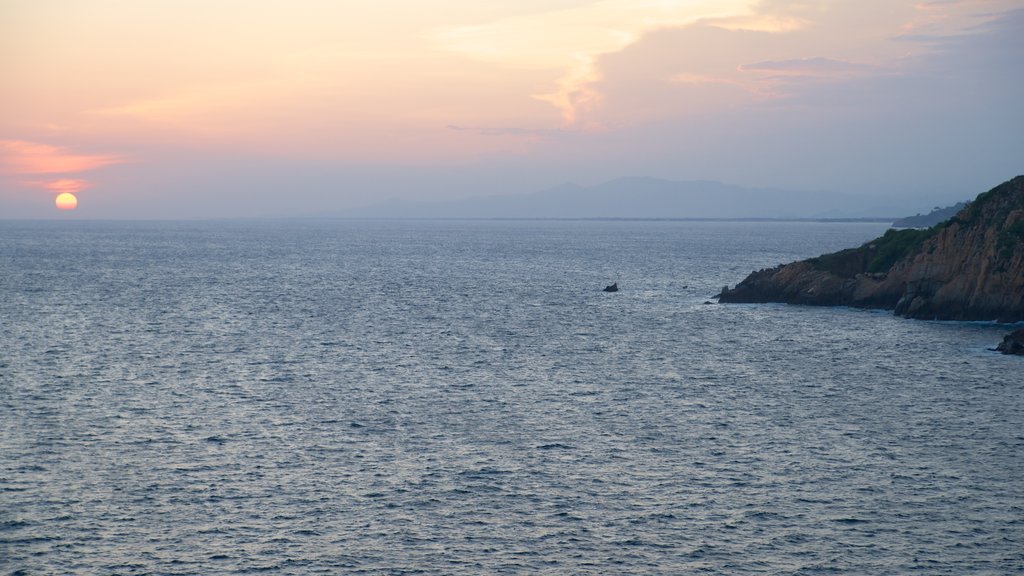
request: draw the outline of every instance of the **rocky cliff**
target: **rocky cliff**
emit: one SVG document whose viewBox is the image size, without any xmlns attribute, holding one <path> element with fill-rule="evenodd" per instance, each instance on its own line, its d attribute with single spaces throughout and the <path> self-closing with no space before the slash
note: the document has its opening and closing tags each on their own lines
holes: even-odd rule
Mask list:
<svg viewBox="0 0 1024 576">
<path fill-rule="evenodd" d="M 719 302 L 779 302 L 814 305 L 834 305 L 890 309 L 903 316 L 922 319 L 1024 321 L 1024 176 L 1019 176 L 980 195 L 950 219 L 926 230 L 888 230 L 886 234 L 859 247 L 754 272 L 733 289 L 726 288 L 719 296 Z"/>
</svg>

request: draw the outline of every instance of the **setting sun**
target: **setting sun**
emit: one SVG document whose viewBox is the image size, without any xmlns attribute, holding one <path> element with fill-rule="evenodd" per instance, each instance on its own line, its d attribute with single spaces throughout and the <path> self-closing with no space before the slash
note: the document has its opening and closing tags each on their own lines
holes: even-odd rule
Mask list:
<svg viewBox="0 0 1024 576">
<path fill-rule="evenodd" d="M 78 203 L 77 197 L 73 194 L 65 192 L 58 195 L 55 200 L 56 207 L 61 210 L 72 210 L 76 208 Z"/>
</svg>

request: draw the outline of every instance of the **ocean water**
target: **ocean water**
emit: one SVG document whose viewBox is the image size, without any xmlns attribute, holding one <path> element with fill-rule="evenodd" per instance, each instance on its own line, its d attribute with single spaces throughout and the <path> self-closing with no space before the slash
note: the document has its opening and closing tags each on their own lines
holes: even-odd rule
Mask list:
<svg viewBox="0 0 1024 576">
<path fill-rule="evenodd" d="M 1003 574 L 1024 572 L 1024 360 L 989 352 L 1008 328 L 981 323 L 930 323 L 896 318 L 885 312 L 775 305 L 707 305 L 723 284 L 734 284 L 754 269 L 859 244 L 884 230 L 879 224 L 672 222 L 403 222 L 369 221 L 146 223 L 0 221 L 0 571 L 7 574 Z M 615 280 L 622 291 L 609 295 L 599 289 Z"/>
</svg>

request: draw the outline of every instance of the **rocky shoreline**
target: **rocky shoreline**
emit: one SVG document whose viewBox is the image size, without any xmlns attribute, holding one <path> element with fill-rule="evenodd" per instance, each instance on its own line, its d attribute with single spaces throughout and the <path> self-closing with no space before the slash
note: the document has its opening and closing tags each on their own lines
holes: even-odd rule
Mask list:
<svg viewBox="0 0 1024 576">
<path fill-rule="evenodd" d="M 1024 355 L 1024 329 L 1019 329 L 1005 336 L 1003 340 L 994 350 L 1007 354 Z"/>
<path fill-rule="evenodd" d="M 982 194 L 951 218 L 929 229 L 888 230 L 886 234 L 859 247 L 754 272 L 732 289 L 727 287 L 717 296 L 722 303 L 753 303 L 776 302 L 807 305 L 840 306 L 887 309 L 903 317 L 932 320 L 975 320 L 1011 323 L 1024 321 L 1024 176 L 1019 176 Z"/>
</svg>

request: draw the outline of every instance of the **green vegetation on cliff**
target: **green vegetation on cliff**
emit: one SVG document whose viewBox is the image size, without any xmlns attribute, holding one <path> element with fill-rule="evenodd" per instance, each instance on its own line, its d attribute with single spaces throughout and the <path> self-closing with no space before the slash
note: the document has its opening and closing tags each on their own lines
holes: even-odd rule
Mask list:
<svg viewBox="0 0 1024 576">
<path fill-rule="evenodd" d="M 915 229 L 896 230 L 890 229 L 880 238 L 875 240 L 872 244 L 874 248 L 874 256 L 869 262 L 866 270 L 870 273 L 879 273 L 888 271 L 894 263 L 908 255 L 918 252 L 924 241 L 938 233 L 938 227 L 921 230 Z"/>
<path fill-rule="evenodd" d="M 720 302 L 785 302 L 797 304 L 836 305 L 892 309 L 899 315 L 921 319 L 1024 321 L 1024 176 L 1019 176 L 980 195 L 952 218 L 927 229 L 894 229 L 861 246 L 753 273 L 734 288 L 724 290 L 719 297 Z"/>
<path fill-rule="evenodd" d="M 1007 215 L 1017 210 L 1024 210 L 1024 195 L 1013 192 L 1021 187 L 1022 177 L 1018 177 L 978 196 L 974 201 L 965 204 L 955 216 L 928 228 L 889 229 L 885 234 L 858 247 L 816 257 L 808 260 L 814 269 L 846 278 L 852 278 L 861 273 L 875 274 L 888 272 L 896 262 L 920 252 L 925 242 L 951 226 L 958 225 L 963 228 L 990 228 L 997 231 L 997 256 L 1006 261 L 1024 241 L 1024 218 L 1010 222 L 1006 221 Z"/>
<path fill-rule="evenodd" d="M 943 224 L 948 226 L 953 223 L 960 223 L 966 225 L 982 224 L 987 225 L 997 225 L 1001 223 L 993 221 L 993 217 L 1003 216 L 1015 210 L 1024 209 L 1024 196 L 1018 192 L 1024 183 L 1024 176 L 1019 176 L 1013 179 L 977 196 L 975 200 L 969 203 L 965 209 Z"/>
<path fill-rule="evenodd" d="M 938 233 L 940 228 L 938 226 L 928 229 L 888 229 L 883 236 L 868 242 L 858 248 L 847 249 L 808 260 L 815 269 L 847 278 L 851 278 L 860 273 L 883 273 L 889 270 L 893 264 L 902 258 L 919 250 L 924 241 Z"/>
</svg>

